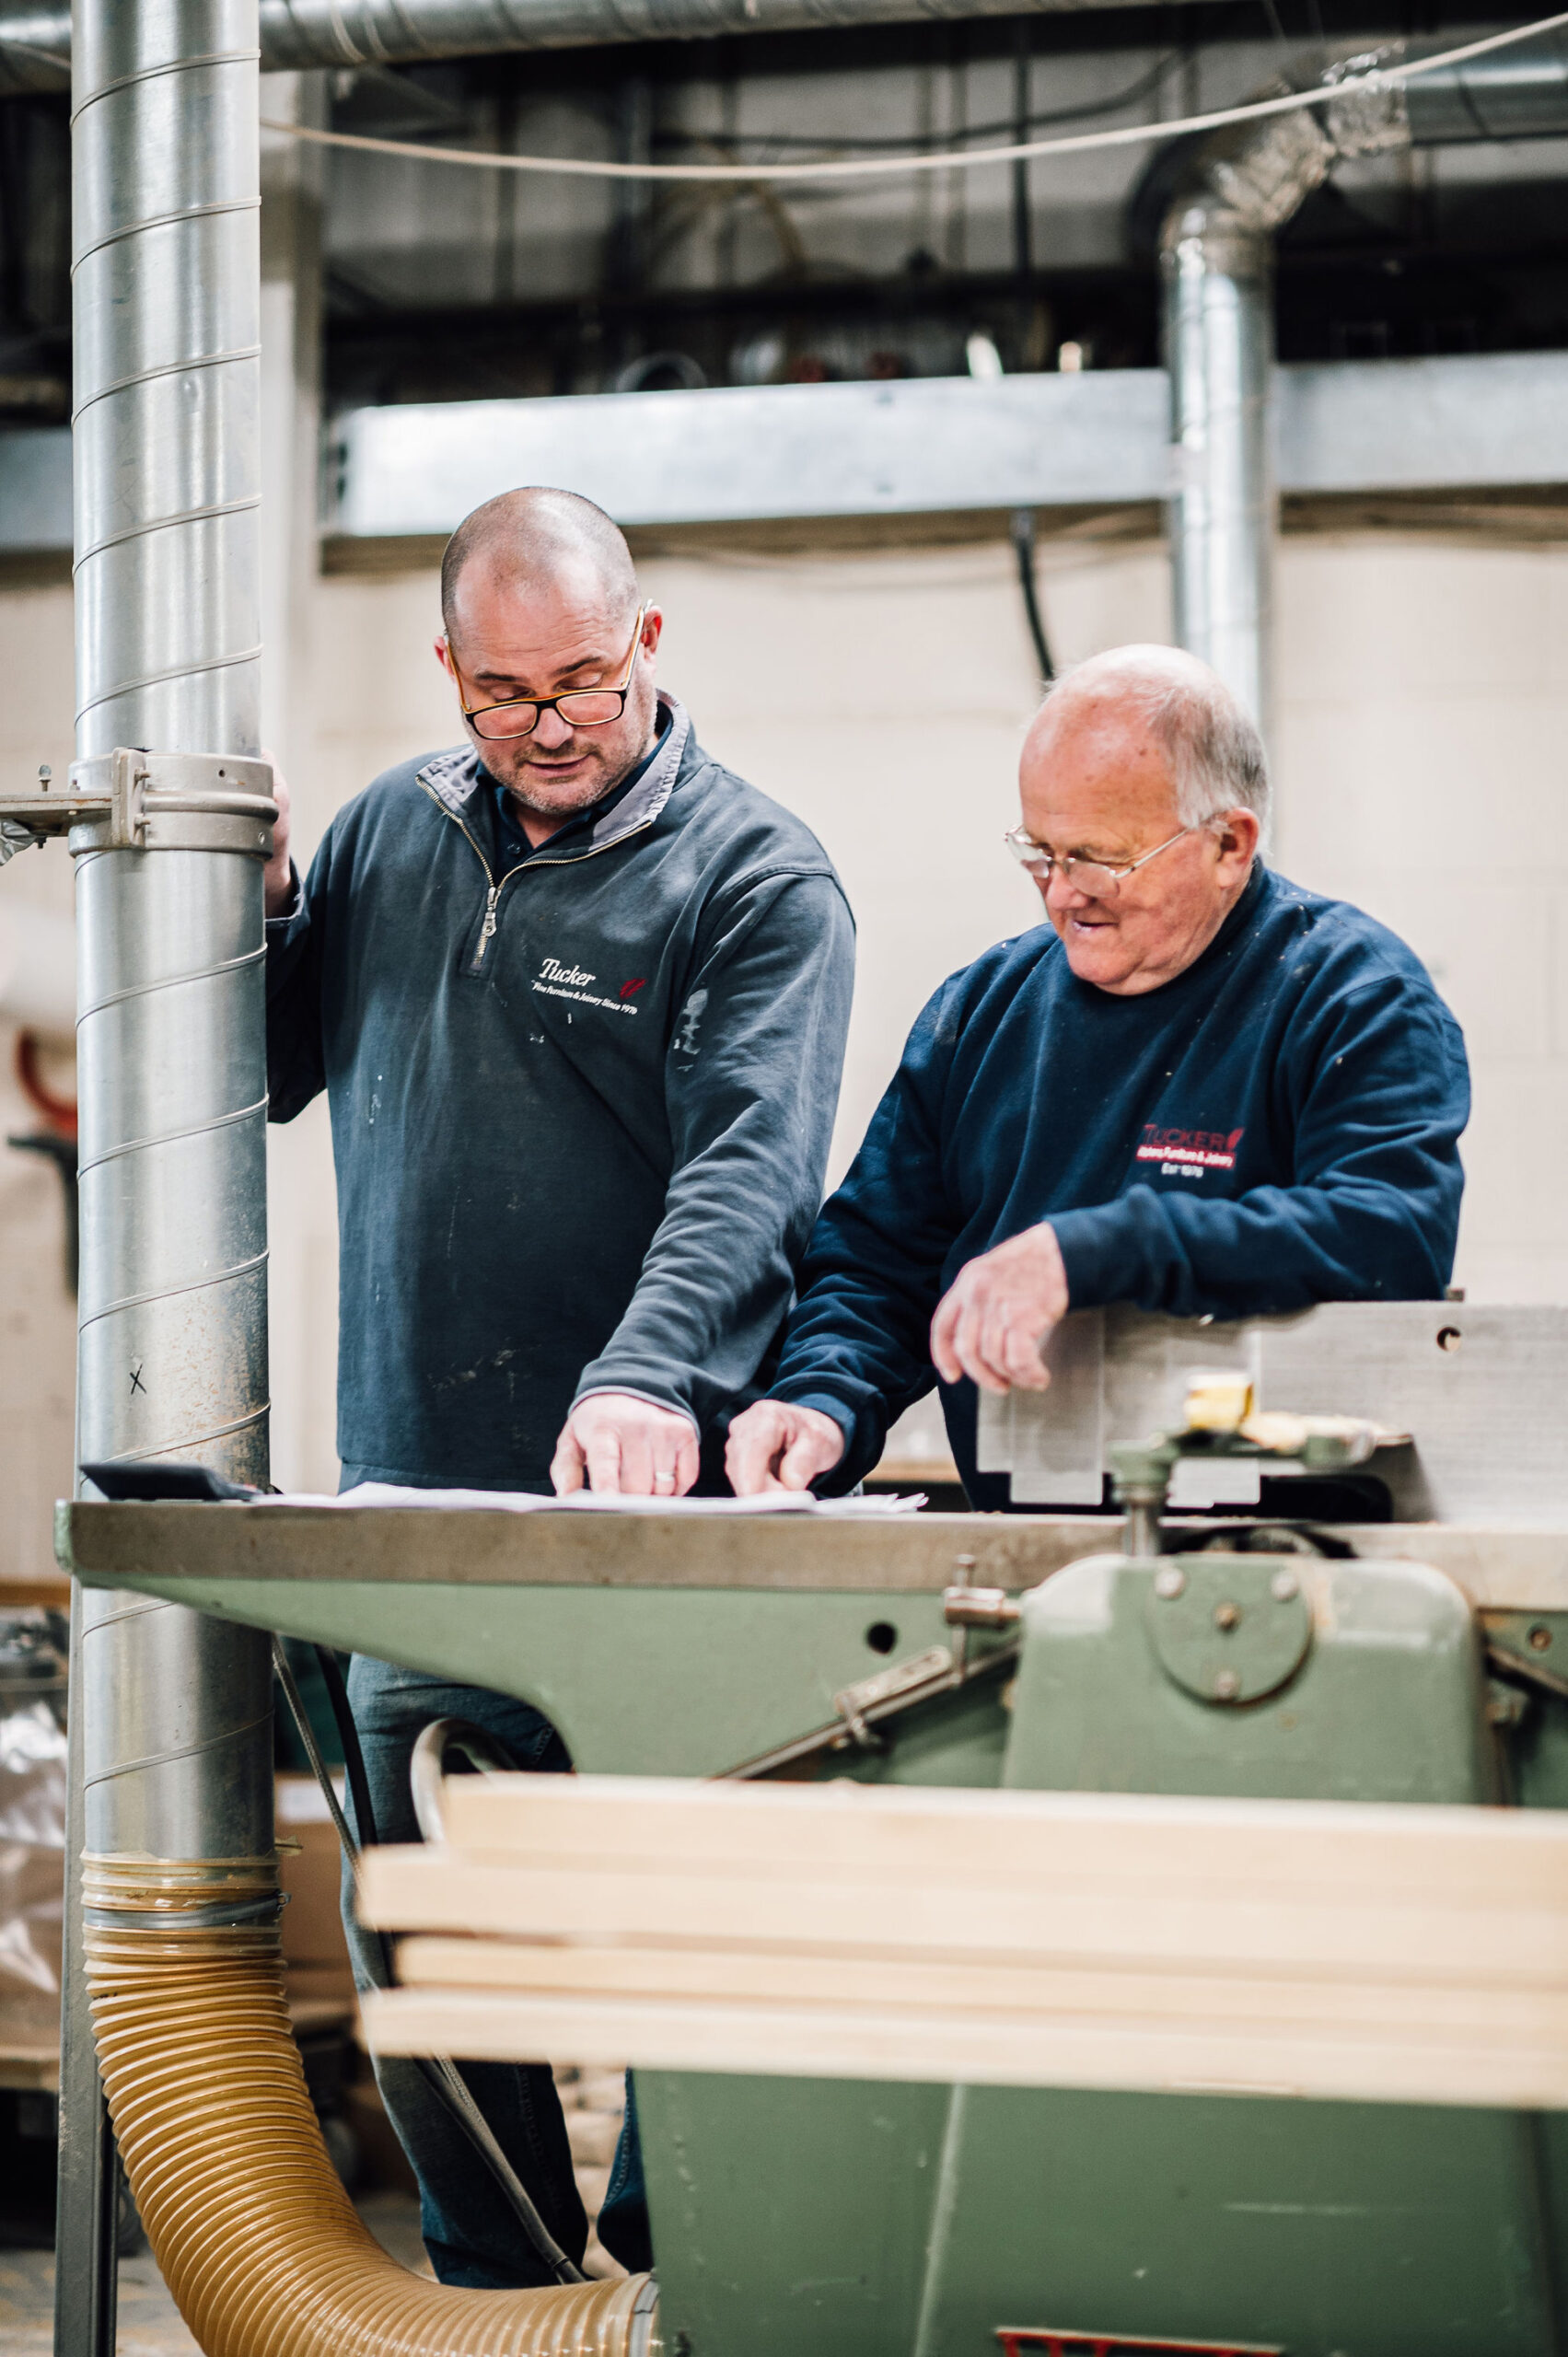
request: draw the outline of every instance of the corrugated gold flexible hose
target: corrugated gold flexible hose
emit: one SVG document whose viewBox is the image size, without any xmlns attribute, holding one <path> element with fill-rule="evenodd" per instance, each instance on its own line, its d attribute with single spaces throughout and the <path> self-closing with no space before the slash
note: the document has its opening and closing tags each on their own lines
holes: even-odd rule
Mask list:
<svg viewBox="0 0 1568 2357">
<path fill-rule="evenodd" d="M 190 1864 L 123 1857 L 84 1862 L 87 1970 L 99 2066 L 130 2186 L 163 2277 L 205 2357 L 640 2357 L 659 2351 L 649 2277 L 506 2293 L 443 2286 L 410 2272 L 384 2252 L 359 2219 L 325 2152 L 290 2028 L 283 1986 L 273 1860 Z"/>
</svg>

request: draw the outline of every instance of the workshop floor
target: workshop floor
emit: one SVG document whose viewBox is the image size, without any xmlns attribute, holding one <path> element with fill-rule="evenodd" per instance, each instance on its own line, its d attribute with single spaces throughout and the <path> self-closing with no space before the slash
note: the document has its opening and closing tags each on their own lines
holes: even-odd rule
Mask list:
<svg viewBox="0 0 1568 2357">
<path fill-rule="evenodd" d="M 180 2317 L 149 2250 L 122 2262 L 119 2270 L 117 2348 L 120 2357 L 199 2357 L 198 2346 Z M 54 2257 L 52 2250 L 0 2249 L 0 2349 L 6 2357 L 52 2357 Z M 429 2272 L 419 2234 L 417 2201 L 410 2195 L 377 2191 L 365 2196 L 358 2204 L 362 2217 L 387 2250 L 407 2265 Z"/>
<path fill-rule="evenodd" d="M 591 2221 L 604 2194 L 621 2122 L 623 2084 L 621 2073 L 562 2067 L 556 2072 L 579 2184 Z M 201 2357 L 197 2344 L 180 2317 L 149 2250 L 120 2263 L 118 2299 L 118 2357 Z M 4 2357 L 52 2357 L 53 2251 L 0 2247 L 0 2351 Z M 377 2189 L 361 2196 L 355 2206 L 377 2239 L 400 2262 L 428 2275 L 430 2270 L 420 2236 L 418 2201 L 410 2194 Z M 621 2272 L 593 2238 L 586 2262 L 590 2275 Z"/>
</svg>

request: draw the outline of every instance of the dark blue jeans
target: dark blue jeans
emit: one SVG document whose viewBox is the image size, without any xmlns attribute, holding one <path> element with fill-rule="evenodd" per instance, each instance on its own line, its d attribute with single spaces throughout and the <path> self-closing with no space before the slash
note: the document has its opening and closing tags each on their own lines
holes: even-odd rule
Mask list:
<svg viewBox="0 0 1568 2357">
<path fill-rule="evenodd" d="M 544 2284 L 553 2280 L 482 2161 L 410 2059 L 389 2057 L 375 2062 L 383 2104 L 419 2180 L 424 2239 L 437 2277 L 445 2283 L 499 2289 Z M 407 1843 L 420 1839 L 410 1787 L 410 1762 L 415 1739 L 429 1722 L 452 1715 L 477 1724 L 502 1744 L 523 1770 L 565 1773 L 571 1764 L 561 1737 L 540 1713 L 523 1701 L 356 1655 L 350 1666 L 348 1687 L 380 1840 Z M 575 2184 L 563 2113 L 549 2064 L 463 2061 L 460 2071 L 487 2121 L 556 2241 L 575 2262 L 582 2258 L 588 2226 Z M 633 2270 L 651 2264 L 641 2159 L 629 2084 L 627 2116 L 598 2228 L 605 2247 Z M 375 1935 L 357 1925 L 345 1876 L 343 1919 L 357 1980 L 370 1986 Z"/>
</svg>

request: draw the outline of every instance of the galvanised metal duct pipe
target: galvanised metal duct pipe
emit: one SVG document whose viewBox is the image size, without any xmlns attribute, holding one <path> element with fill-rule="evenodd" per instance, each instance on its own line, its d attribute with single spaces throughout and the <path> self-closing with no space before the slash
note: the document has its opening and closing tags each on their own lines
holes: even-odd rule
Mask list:
<svg viewBox="0 0 1568 2357">
<path fill-rule="evenodd" d="M 254 0 L 82 0 L 74 67 L 74 266 L 77 735 L 79 762 L 134 746 L 162 755 L 208 756 L 215 792 L 224 757 L 256 755 L 259 705 L 259 129 Z M 200 1458 L 238 1480 L 267 1479 L 264 960 L 259 828 L 190 809 L 148 822 L 142 848 L 103 848 L 103 830 L 77 830 L 81 1266 L 77 1449 L 81 1459 Z M 272 1852 L 270 1661 L 266 1638 L 145 1599 L 93 1593 L 82 1604 L 87 1850 L 192 1859 L 252 1857 Z M 263 788 L 267 772 L 230 760 L 227 789 Z"/>
<path fill-rule="evenodd" d="M 1272 448 L 1272 236 L 1342 156 L 1409 144 L 1401 94 L 1396 90 L 1326 100 L 1326 124 L 1307 110 L 1238 124 L 1179 151 L 1159 232 L 1166 356 L 1170 386 L 1171 475 L 1167 507 L 1176 641 L 1213 666 L 1267 731 L 1272 552 L 1277 507 Z M 1387 52 L 1321 68 L 1308 79 L 1333 81 L 1387 57 Z M 1153 162 L 1144 185 L 1169 178 L 1169 157 Z"/>
<path fill-rule="evenodd" d="M 1271 444 L 1270 389 L 1273 344 L 1271 243 L 1225 211 L 1191 201 L 1169 215 L 1161 251 L 1166 355 L 1170 387 L 1171 480 L 1167 505 L 1174 638 L 1214 668 L 1266 730 L 1269 706 L 1272 550 L 1277 502 Z"/>
<path fill-rule="evenodd" d="M 1563 136 L 1568 131 L 1568 28 L 1559 27 L 1527 42 L 1418 77 L 1405 87 L 1405 105 L 1411 145 L 1420 146 L 1491 140 Z M 1451 43 L 1448 36 L 1405 43 L 1401 52 L 1407 59 L 1434 54 Z"/>
<path fill-rule="evenodd" d="M 399 64 L 541 49 L 641 42 L 1019 13 L 1018 0 L 260 0 L 261 65 L 268 71 Z M 0 0 L 0 95 L 60 89 L 71 55 L 70 9 L 45 0 Z M 1061 13 L 1081 0 L 1025 0 L 1040 13 Z M 1141 0 L 1100 0 L 1107 6 L 1137 6 Z"/>
<path fill-rule="evenodd" d="M 1324 86 L 1324 106 L 1235 127 L 1191 148 L 1171 184 L 1169 157 L 1156 158 L 1144 185 L 1167 184 L 1160 245 L 1166 356 L 1171 384 L 1171 479 L 1168 505 L 1175 638 L 1218 671 L 1268 731 L 1272 548 L 1277 522 L 1271 412 L 1273 341 L 1272 271 L 1274 235 L 1339 161 L 1420 145 L 1568 134 L 1568 29 L 1536 40 L 1411 82 L 1369 91 L 1338 89 L 1349 76 L 1414 55 L 1436 53 L 1445 41 L 1400 42 L 1314 66 L 1286 87 Z"/>
<path fill-rule="evenodd" d="M 621 44 L 839 26 L 1019 14 L 1016 0 L 260 0 L 260 36 L 264 71 L 401 64 L 546 48 Z M 1562 129 L 1568 46 L 1561 30 L 1543 41 L 1411 85 L 1411 135 L 1413 144 L 1551 135 Z M 49 0 L 0 0 L 0 96 L 59 90 L 70 67 L 71 11 Z M 1078 0 L 1031 0 L 1037 13 L 1059 13 Z M 1442 44 L 1435 41 L 1412 45 L 1411 53 L 1431 52 Z M 1141 0 L 1103 0 L 1108 6 L 1137 6 Z"/>
<path fill-rule="evenodd" d="M 259 702 L 259 131 L 254 0 L 81 0 L 73 69 L 77 786 L 110 786 L 110 815 L 75 826 L 81 1246 L 76 1451 L 81 1461 L 200 1457 L 232 1478 L 267 1478 L 265 1107 L 261 861 L 271 807 L 256 751 Z M 206 1861 L 272 1860 L 271 1672 L 266 1637 L 133 1595 L 79 1591 L 74 1652 L 72 1822 L 89 1854 Z M 93 2149 L 94 2084 L 81 2059 L 82 1956 L 75 1937 L 66 1968 L 59 2316 L 69 2339 L 79 2286 L 109 2276 L 98 2177 L 75 2157 Z M 112 2301 L 92 2293 L 86 2314 L 93 2342 L 112 2343 Z M 69 1923 L 78 1926 L 80 1855 L 72 1854 Z M 148 782 L 179 806 L 151 812 Z"/>
</svg>

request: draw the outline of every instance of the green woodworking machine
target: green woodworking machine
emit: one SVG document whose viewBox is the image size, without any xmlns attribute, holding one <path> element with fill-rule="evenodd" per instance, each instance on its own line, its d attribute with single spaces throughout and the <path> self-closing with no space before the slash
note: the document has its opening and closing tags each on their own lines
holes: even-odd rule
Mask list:
<svg viewBox="0 0 1568 2357">
<path fill-rule="evenodd" d="M 1539 1807 L 1568 1806 L 1568 1313 L 1441 1305 L 1331 1309 L 1226 1329 L 1115 1312 L 1068 1320 L 1054 1348 L 1052 1389 L 985 1405 L 981 1456 L 1028 1509 L 1010 1515 L 734 1515 L 81 1502 L 60 1508 L 60 1560 L 82 1580 L 519 1694 L 548 1713 L 583 1771 L 691 1777 L 842 1775 L 917 1784 Z M 1006 2349 L 1277 2351 L 1297 2357 L 1548 2357 L 1562 2349 L 1568 2302 L 1568 2132 L 1560 2115 L 1191 2093 L 1102 2093 L 641 2073 L 638 2086 L 666 2351 L 690 2357 L 979 2357 Z"/>
</svg>

